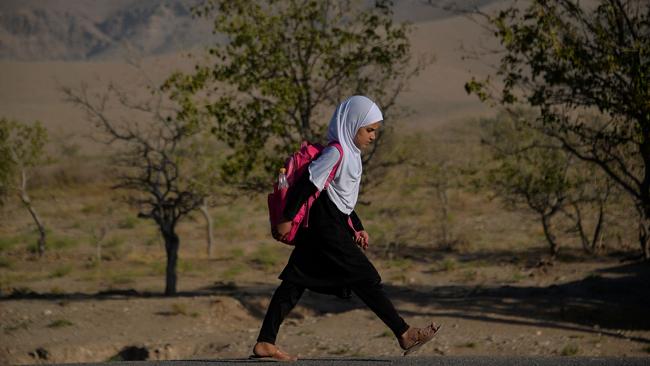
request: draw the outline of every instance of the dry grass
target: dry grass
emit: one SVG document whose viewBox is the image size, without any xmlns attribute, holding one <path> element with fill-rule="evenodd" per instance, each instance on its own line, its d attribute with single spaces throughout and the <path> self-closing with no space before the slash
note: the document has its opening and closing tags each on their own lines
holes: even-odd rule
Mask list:
<svg viewBox="0 0 650 366">
<path fill-rule="evenodd" d="M 417 169 L 407 164 L 392 167 L 378 178 L 368 176 L 369 189 L 363 192 L 357 210 L 371 236 L 371 247 L 368 254 L 379 267 L 387 271 L 386 279 L 400 283 L 419 280 L 403 273 L 410 271 L 428 273 L 447 274 L 464 283 L 481 283 L 487 280 L 515 283 L 526 281 L 529 275 L 519 269 L 528 263 L 530 254 L 543 255 L 546 247 L 540 227 L 534 216 L 524 209 L 507 210 L 487 191 L 473 185 L 485 155 L 478 144 L 475 119 L 439 127 L 426 134 L 396 136 L 388 146 L 389 155 L 398 152 L 415 161 L 443 162 L 451 173 L 447 194 L 449 215 L 444 221 L 448 236 L 447 241 L 441 242 L 441 205 L 431 184 L 435 174 L 427 169 Z M 96 179 L 107 171 L 105 158 L 74 157 L 79 164 L 65 164 L 39 172 L 31 193 L 35 207 L 46 223 L 48 234 L 48 251 L 43 259 L 35 258 L 34 249 L 38 237 L 27 211 L 15 200 L 10 200 L 0 211 L 0 290 L 9 292 L 12 288 L 29 287 L 39 281 L 73 279 L 92 287 L 133 287 L 161 280 L 165 272 L 164 244 L 154 222 L 137 218 L 137 212 L 120 199 L 121 192 L 111 190 L 111 179 Z M 227 205 L 212 208 L 215 244 L 213 259 L 206 257 L 205 224 L 201 215 L 197 213 L 180 222 L 177 228 L 181 241 L 178 266 L 179 279 L 190 278 L 234 281 L 258 272 L 266 275 L 279 272 L 292 248 L 276 243 L 269 237 L 265 194 L 248 194 Z M 107 229 L 107 235 L 100 241 L 102 257 L 97 259 L 97 244 L 93 234 L 102 228 Z M 632 247 L 621 248 L 619 242 L 630 243 L 627 237 L 605 243 L 612 249 L 636 249 Z M 513 266 L 511 271 L 495 271 L 490 266 L 501 266 L 505 263 Z M 579 253 L 579 244 L 571 243 L 572 248 Z M 625 217 L 618 212 L 611 217 Z"/>
</svg>

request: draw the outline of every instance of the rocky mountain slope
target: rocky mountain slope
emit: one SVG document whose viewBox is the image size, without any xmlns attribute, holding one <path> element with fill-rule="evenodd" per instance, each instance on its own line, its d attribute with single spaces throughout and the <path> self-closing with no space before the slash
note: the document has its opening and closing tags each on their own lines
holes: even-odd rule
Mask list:
<svg viewBox="0 0 650 366">
<path fill-rule="evenodd" d="M 83 0 L 18 1 L 4 1 L 0 7 L 0 58 L 19 60 L 68 60 L 101 59 L 124 56 L 124 52 L 133 52 L 146 55 L 163 53 L 187 48 L 208 40 L 211 35 L 210 26 L 206 20 L 192 18 L 191 7 L 199 1 L 193 0 L 132 0 L 92 1 Z"/>
<path fill-rule="evenodd" d="M 187 50 L 198 45 L 204 45 L 214 40 L 210 22 L 203 18 L 198 19 L 192 16 L 191 8 L 203 0 L 1 0 L 0 5 L 0 59 L 20 61 L 73 60 L 92 60 L 123 59 L 128 55 L 147 56 Z M 453 14 L 441 8 L 448 3 L 463 7 L 483 6 L 496 0 L 431 1 L 423 0 L 399 0 L 394 2 L 395 19 L 419 22 L 447 17 Z M 370 7 L 375 0 L 364 0 Z"/>
</svg>

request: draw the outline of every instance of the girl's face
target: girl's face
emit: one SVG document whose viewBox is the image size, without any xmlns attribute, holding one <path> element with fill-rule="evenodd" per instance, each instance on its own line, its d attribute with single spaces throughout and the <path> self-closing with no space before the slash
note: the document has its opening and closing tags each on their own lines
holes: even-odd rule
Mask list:
<svg viewBox="0 0 650 366">
<path fill-rule="evenodd" d="M 364 150 L 366 148 L 375 140 L 377 131 L 380 127 L 381 121 L 379 121 L 372 124 L 361 127 L 357 132 L 354 139 L 355 144 L 360 150 Z"/>
</svg>

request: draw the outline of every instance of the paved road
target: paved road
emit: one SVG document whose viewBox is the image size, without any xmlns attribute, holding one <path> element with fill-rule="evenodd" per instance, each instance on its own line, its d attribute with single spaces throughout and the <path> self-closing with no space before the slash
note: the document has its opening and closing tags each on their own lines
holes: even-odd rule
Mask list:
<svg viewBox="0 0 650 366">
<path fill-rule="evenodd" d="M 608 366 L 612 365 L 621 366 L 650 366 L 650 357 L 644 358 L 620 358 L 572 357 L 403 357 L 399 358 L 331 358 L 303 359 L 291 365 L 336 366 L 367 366 L 372 365 L 417 366 L 433 365 L 438 366 L 561 366 Z M 231 366 L 268 364 L 270 362 L 258 361 L 252 361 L 245 359 L 216 359 L 214 360 L 195 360 L 120 362 L 85 364 L 73 364 L 76 366 L 85 365 L 102 366 L 184 366 Z"/>
</svg>

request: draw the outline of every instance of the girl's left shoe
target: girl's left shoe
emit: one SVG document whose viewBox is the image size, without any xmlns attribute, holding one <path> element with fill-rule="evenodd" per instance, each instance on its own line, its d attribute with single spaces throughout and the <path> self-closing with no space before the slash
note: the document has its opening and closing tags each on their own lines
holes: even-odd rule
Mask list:
<svg viewBox="0 0 650 366">
<path fill-rule="evenodd" d="M 298 360 L 298 358 L 294 356 L 288 354 L 280 350 L 279 348 L 275 347 L 274 351 L 269 355 L 259 355 L 254 353 L 248 357 L 252 360 L 263 361 L 287 362 L 293 362 Z"/>
</svg>

